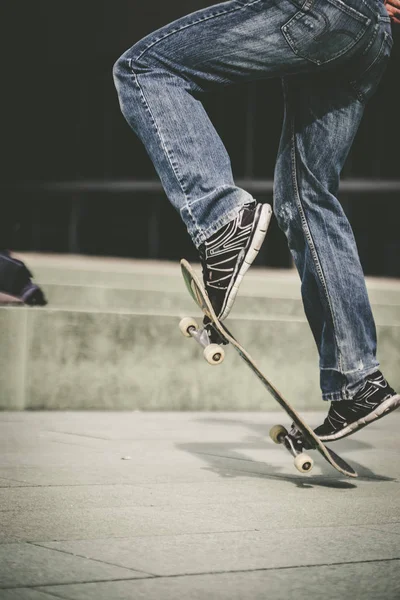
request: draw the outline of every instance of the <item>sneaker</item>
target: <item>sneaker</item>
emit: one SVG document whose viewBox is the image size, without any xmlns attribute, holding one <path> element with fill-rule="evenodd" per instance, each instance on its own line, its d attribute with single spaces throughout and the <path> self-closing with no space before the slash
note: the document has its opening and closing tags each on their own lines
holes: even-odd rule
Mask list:
<svg viewBox="0 0 400 600">
<path fill-rule="evenodd" d="M 31 282 L 27 283 L 21 291 L 20 296 L 21 300 L 26 304 L 32 306 L 45 306 L 47 303 L 47 299 L 46 299 L 42 290 L 39 286 L 30 281 Z"/>
<path fill-rule="evenodd" d="M 335 401 L 331 403 L 330 409 L 328 415 L 323 424 L 314 430 L 316 434 L 323 442 L 328 441 L 333 441 L 347 436 L 390 413 L 400 406 L 400 395 L 395 393 L 379 370 L 368 376 L 361 390 L 356 394 L 352 400 L 346 401 Z"/>
<path fill-rule="evenodd" d="M 271 205 L 253 202 L 245 205 L 236 218 L 220 229 L 203 243 L 199 249 L 203 272 L 203 279 L 205 287 L 215 312 L 219 319 L 223 320 L 227 317 L 231 309 L 240 285 L 244 275 L 256 257 L 264 240 L 272 214 Z"/>
<path fill-rule="evenodd" d="M 35 306 L 43 306 L 48 304 L 43 292 L 38 285 L 32 282 L 32 274 L 23 262 L 10 256 L 9 251 L 0 251 L 0 284 L 1 302 L 5 304 L 16 302 L 21 302 L 28 305 Z"/>
</svg>

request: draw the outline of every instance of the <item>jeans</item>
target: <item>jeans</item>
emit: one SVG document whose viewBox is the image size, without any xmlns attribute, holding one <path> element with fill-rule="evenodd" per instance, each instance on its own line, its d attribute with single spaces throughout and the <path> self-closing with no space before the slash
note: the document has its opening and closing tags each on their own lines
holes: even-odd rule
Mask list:
<svg viewBox="0 0 400 600">
<path fill-rule="evenodd" d="M 389 58 L 392 42 L 390 19 L 382 0 L 230 0 L 185 16 L 149 35 L 134 45 L 119 58 L 114 67 L 114 79 L 123 115 L 144 144 L 170 201 L 179 212 L 196 247 L 236 216 L 245 203 L 254 200 L 249 193 L 235 185 L 229 157 L 200 100 L 203 94 L 218 87 L 260 79 L 279 77 L 283 81 L 285 114 L 274 179 L 274 213 L 288 240 L 289 247 L 300 276 L 304 309 L 319 351 L 322 395 L 325 400 L 352 399 L 367 376 L 377 370 L 375 326 L 353 233 L 337 197 L 340 174 L 362 117 L 365 104 L 376 88 Z"/>
</svg>

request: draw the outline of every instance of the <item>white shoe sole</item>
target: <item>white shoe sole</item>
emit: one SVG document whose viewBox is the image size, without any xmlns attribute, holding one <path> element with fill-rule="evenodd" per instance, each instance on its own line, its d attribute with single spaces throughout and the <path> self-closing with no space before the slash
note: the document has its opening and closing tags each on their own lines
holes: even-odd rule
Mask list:
<svg viewBox="0 0 400 600">
<path fill-rule="evenodd" d="M 334 434 L 326 436 L 318 436 L 321 441 L 324 442 L 334 441 L 345 437 L 354 433 L 358 430 L 392 412 L 400 406 L 400 395 L 396 394 L 380 404 L 376 409 L 364 417 L 352 423 Z"/>
<path fill-rule="evenodd" d="M 232 307 L 242 280 L 245 274 L 255 259 L 261 247 L 266 235 L 272 214 L 272 207 L 268 204 L 262 204 L 260 207 L 257 225 L 256 225 L 244 258 L 238 273 L 227 292 L 225 302 L 218 319 L 222 320 L 226 318 L 230 312 Z"/>
</svg>

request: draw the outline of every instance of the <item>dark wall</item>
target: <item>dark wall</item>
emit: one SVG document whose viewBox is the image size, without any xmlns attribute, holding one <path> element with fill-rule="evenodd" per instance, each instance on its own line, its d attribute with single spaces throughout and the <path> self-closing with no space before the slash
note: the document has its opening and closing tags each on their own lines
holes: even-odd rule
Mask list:
<svg viewBox="0 0 400 600">
<path fill-rule="evenodd" d="M 0 6 L 2 90 L 1 130 L 6 156 L 3 160 L 2 183 L 97 179 L 156 179 L 154 169 L 143 147 L 128 127 L 120 113 L 111 73 L 112 65 L 121 53 L 147 33 L 184 14 L 214 4 L 204 0 L 178 0 L 143 2 L 132 0 L 2 0 Z M 22 193 L 3 189 L 2 202 L 12 204 L 18 226 L 13 229 L 12 244 L 21 249 L 68 251 L 71 246 L 71 209 L 75 206 L 75 221 L 79 226 L 79 232 L 74 234 L 77 249 L 84 252 L 133 256 L 161 256 L 174 259 L 184 254 L 193 255 L 193 249 L 179 220 L 162 194 L 54 194 L 46 196 L 33 190 Z M 272 178 L 282 116 L 281 84 L 276 81 L 262 81 L 218 91 L 204 98 L 205 105 L 229 152 L 236 177 L 250 176 L 263 179 Z M 400 43 L 395 43 L 391 62 L 380 89 L 367 108 L 365 118 L 346 166 L 344 177 L 400 178 L 398 163 L 400 132 L 398 113 L 400 94 L 398 79 L 400 52 Z M 382 197 L 355 195 L 345 201 L 361 247 L 364 265 L 367 271 L 395 275 L 396 265 L 376 263 L 368 254 L 375 243 L 372 233 L 379 238 L 385 231 L 376 230 L 377 219 L 365 221 L 365 210 L 371 215 L 378 213 L 382 207 L 392 212 L 399 197 L 395 195 Z M 270 235 L 270 250 L 259 260 L 280 266 L 290 264 L 284 241 L 275 226 Z M 251 161 L 245 150 L 245 140 L 249 130 L 245 109 L 252 102 L 252 118 L 256 124 Z M 155 231 L 158 239 L 149 252 L 149 238 Z M 397 228 L 390 243 L 392 248 L 399 243 Z M 160 229 L 159 223 L 168 224 L 168 230 Z M 394 31 L 395 41 L 400 38 L 399 31 Z M 260 200 L 271 199 L 265 194 Z"/>
</svg>

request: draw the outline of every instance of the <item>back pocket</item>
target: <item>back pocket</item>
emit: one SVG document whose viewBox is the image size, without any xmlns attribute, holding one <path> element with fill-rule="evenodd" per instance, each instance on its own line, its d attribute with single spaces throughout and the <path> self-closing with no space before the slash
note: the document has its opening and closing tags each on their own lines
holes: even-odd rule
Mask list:
<svg viewBox="0 0 400 600">
<path fill-rule="evenodd" d="M 287 42 L 295 54 L 318 65 L 327 63 L 349 52 L 363 36 L 372 22 L 369 18 L 346 4 L 340 0 L 307 0 L 301 10 L 296 13 L 282 28 L 282 32 Z"/>
</svg>

